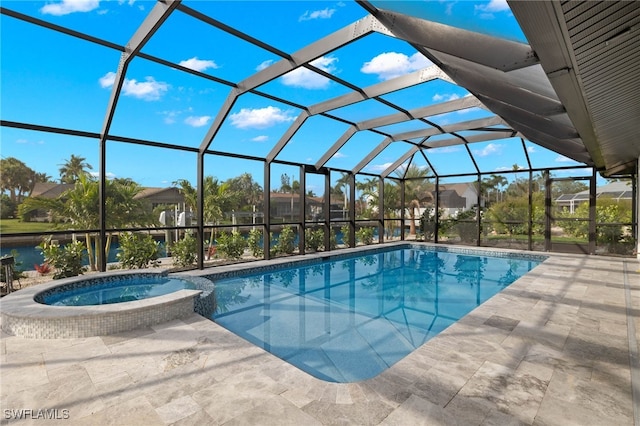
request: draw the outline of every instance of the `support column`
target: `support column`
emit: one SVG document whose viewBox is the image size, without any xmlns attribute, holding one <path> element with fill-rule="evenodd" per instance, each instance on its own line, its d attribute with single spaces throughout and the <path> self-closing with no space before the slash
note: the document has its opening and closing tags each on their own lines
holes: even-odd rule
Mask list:
<svg viewBox="0 0 640 426">
<path fill-rule="evenodd" d="M 594 167 L 592 170 L 592 174 L 589 181 L 589 229 L 588 250 L 589 254 L 595 254 L 596 246 L 597 231 L 596 202 L 596 170 Z"/>
<path fill-rule="evenodd" d="M 406 196 L 405 191 L 406 187 L 405 183 L 405 179 L 400 180 L 400 196 L 401 194 L 400 203 L 401 208 L 400 211 L 400 222 L 401 224 L 400 229 L 400 233 L 401 241 L 405 241 L 405 224 L 406 216 L 405 212 L 406 208 Z M 413 218 L 409 220 L 414 220 Z"/>
<path fill-rule="evenodd" d="M 263 252 L 265 261 L 270 259 L 270 234 L 271 230 L 270 207 L 270 163 L 265 160 L 264 167 L 264 174 L 263 197 Z"/>
<path fill-rule="evenodd" d="M 97 255 L 97 270 L 104 273 L 107 269 L 106 246 L 107 237 L 106 226 L 106 166 L 106 137 L 101 137 L 99 145 L 99 160 L 100 164 L 99 169 L 99 199 L 98 203 L 99 229 L 99 236 L 95 248 Z"/>
<path fill-rule="evenodd" d="M 356 207 L 355 203 L 356 195 L 356 183 L 355 174 L 350 173 L 349 178 L 350 191 L 349 210 L 349 233 L 348 237 L 349 247 L 356 247 L 355 235 L 356 223 L 355 225 L 356 215 Z M 345 238 L 343 235 L 343 240 Z"/>
<path fill-rule="evenodd" d="M 543 174 L 545 183 L 545 229 L 544 233 L 545 239 L 545 251 L 549 252 L 552 248 L 551 235 L 552 218 L 551 193 L 551 182 L 549 170 L 544 170 Z"/>
<path fill-rule="evenodd" d="M 528 250 L 531 251 L 533 250 L 533 171 L 529 170 L 529 175 L 528 201 L 528 212 L 527 214 L 528 218 L 527 223 L 528 245 Z"/>
<path fill-rule="evenodd" d="M 325 213 L 323 226 L 324 230 L 324 250 L 329 252 L 330 248 L 330 242 L 331 220 L 331 183 L 330 172 L 331 171 L 327 170 L 325 175 L 324 184 L 324 190 L 323 209 Z"/>
<path fill-rule="evenodd" d="M 300 201 L 299 221 L 300 223 L 298 236 L 299 240 L 299 247 L 298 245 L 299 254 L 305 254 L 306 240 L 305 241 L 306 235 L 305 236 L 306 224 L 306 171 L 304 165 L 300 165 L 299 170 L 300 180 L 299 178 L 300 186 L 298 193 Z"/>
<path fill-rule="evenodd" d="M 197 205 L 196 209 L 197 215 L 197 229 L 198 229 L 196 237 L 197 247 L 197 265 L 200 270 L 204 269 L 204 196 L 205 198 L 204 189 L 204 151 L 199 151 L 197 159 Z M 210 237 L 213 238 L 213 231 Z"/>
<path fill-rule="evenodd" d="M 385 228 L 384 215 L 384 179 L 379 177 L 378 190 L 379 195 L 378 204 L 378 243 L 384 243 L 384 232 Z"/>
<path fill-rule="evenodd" d="M 481 211 L 482 189 L 481 176 L 478 172 L 477 179 L 477 202 L 476 207 L 477 205 L 476 212 L 476 231 L 477 241 L 476 246 L 480 247 L 482 238 L 482 228 Z M 468 145 L 467 148 L 468 150 Z"/>
<path fill-rule="evenodd" d="M 637 193 L 638 189 L 640 186 L 640 158 L 639 156 L 635 177 L 633 181 L 634 185 L 632 185 L 633 189 L 632 196 L 635 201 L 635 213 L 633 219 L 633 223 L 635 227 L 636 247 L 636 255 L 639 260 L 640 258 L 640 198 Z"/>
<path fill-rule="evenodd" d="M 434 216 L 435 220 L 434 231 L 434 243 L 438 244 L 439 240 L 439 226 L 440 222 L 439 211 L 440 206 L 439 193 L 439 176 L 436 176 L 435 189 L 435 209 Z"/>
</svg>

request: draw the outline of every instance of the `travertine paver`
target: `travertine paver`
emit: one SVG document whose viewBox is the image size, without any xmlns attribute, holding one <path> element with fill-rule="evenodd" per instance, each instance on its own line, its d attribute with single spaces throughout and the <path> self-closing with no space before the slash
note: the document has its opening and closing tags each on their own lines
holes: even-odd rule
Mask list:
<svg viewBox="0 0 640 426">
<path fill-rule="evenodd" d="M 197 315 L 181 320 L 116 335 L 83 339 L 33 340 L 4 335 L 0 337 L 2 424 L 14 424 L 4 414 L 29 409 L 68 410 L 69 418 L 53 421 L 60 424 L 113 425 L 186 425 L 241 424 L 280 425 L 290 424 L 481 425 L 529 424 L 538 425 L 629 425 L 634 424 L 623 263 L 627 262 L 633 319 L 638 333 L 640 306 L 640 268 L 637 260 L 556 255 L 376 378 L 357 383 L 339 384 L 320 381 Z M 46 420 L 30 418 L 17 424 L 48 424 Z"/>
</svg>

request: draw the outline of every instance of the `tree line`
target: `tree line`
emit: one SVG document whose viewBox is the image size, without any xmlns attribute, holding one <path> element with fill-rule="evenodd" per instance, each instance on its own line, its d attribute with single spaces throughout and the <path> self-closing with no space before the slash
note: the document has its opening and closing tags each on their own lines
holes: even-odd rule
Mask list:
<svg viewBox="0 0 640 426">
<path fill-rule="evenodd" d="M 30 168 L 22 161 L 14 157 L 0 159 L 0 169 L 2 172 L 0 175 L 0 186 L 2 209 L 2 218 L 12 217 L 16 215 L 18 206 L 30 195 L 37 183 L 55 182 L 52 177 L 44 173 L 38 172 Z M 59 166 L 59 183 L 66 184 L 73 184 L 78 181 L 80 177 L 94 168 L 82 157 L 71 154 L 71 157 Z"/>
</svg>

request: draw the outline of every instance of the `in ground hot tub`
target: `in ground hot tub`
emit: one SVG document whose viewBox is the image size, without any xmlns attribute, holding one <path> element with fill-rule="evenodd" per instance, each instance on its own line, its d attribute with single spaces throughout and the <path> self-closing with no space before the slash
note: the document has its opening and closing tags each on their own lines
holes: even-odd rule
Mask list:
<svg viewBox="0 0 640 426">
<path fill-rule="evenodd" d="M 87 279 L 53 287 L 35 295 L 34 300 L 39 303 L 56 306 L 76 306 L 99 305 L 127 302 L 161 296 L 184 289 L 196 289 L 196 285 L 192 282 L 183 278 L 175 278 L 160 274 L 127 274 L 91 279 Z"/>
<path fill-rule="evenodd" d="M 152 272 L 119 271 L 64 279 L 23 289 L 3 297 L 0 312 L 3 331 L 17 336 L 33 338 L 72 338 L 105 335 L 146 327 L 189 316 L 194 313 L 194 307 L 210 301 L 210 295 L 213 295 L 211 281 L 197 277 L 170 277 L 166 271 Z"/>
</svg>

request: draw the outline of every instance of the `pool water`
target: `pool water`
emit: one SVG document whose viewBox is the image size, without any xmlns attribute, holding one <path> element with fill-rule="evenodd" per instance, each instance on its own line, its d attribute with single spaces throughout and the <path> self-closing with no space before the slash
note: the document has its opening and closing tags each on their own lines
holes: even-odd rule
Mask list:
<svg viewBox="0 0 640 426">
<path fill-rule="evenodd" d="M 195 285 L 189 281 L 181 279 L 169 278 L 165 276 L 149 277 L 136 277 L 125 276 L 107 281 L 96 281 L 88 280 L 80 286 L 62 287 L 59 291 L 48 292 L 40 297 L 38 301 L 45 304 L 59 306 L 79 306 L 108 304 L 132 301 L 164 295 L 183 289 L 196 289 Z"/>
<path fill-rule="evenodd" d="M 333 382 L 354 382 L 374 377 L 404 357 L 539 264 L 543 259 L 539 257 L 533 259 L 478 256 L 425 249 L 406 248 L 263 274 L 216 280 L 215 287 L 217 307 L 211 319 L 229 330 L 318 378 Z"/>
</svg>

